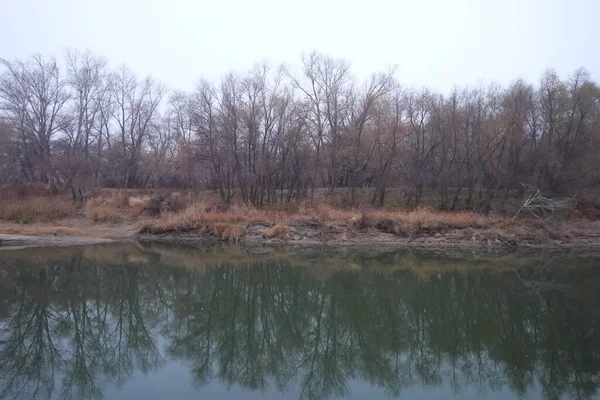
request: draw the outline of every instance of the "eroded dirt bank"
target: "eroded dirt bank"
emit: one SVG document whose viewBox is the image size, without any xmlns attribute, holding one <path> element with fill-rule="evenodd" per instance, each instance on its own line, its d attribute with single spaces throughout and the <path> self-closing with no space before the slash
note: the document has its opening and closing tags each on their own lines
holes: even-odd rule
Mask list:
<svg viewBox="0 0 600 400">
<path fill-rule="evenodd" d="M 435 248 L 600 248 L 600 236 L 596 231 L 557 232 L 546 230 L 533 229 L 514 232 L 495 229 L 479 229 L 469 228 L 463 229 L 429 230 L 425 229 L 417 232 L 398 234 L 384 227 L 374 227 L 358 229 L 347 226 L 298 223 L 278 230 L 267 224 L 253 223 L 244 226 L 244 231 L 237 236 L 226 238 L 231 242 L 251 244 L 325 245 L 357 247 L 362 246 L 386 247 Z M 80 226 L 76 228 L 61 226 L 31 226 L 25 227 L 19 233 L 19 226 L 0 224 L 0 249 L 7 249 L 27 247 L 70 246 L 95 244 L 131 240 L 149 241 L 216 242 L 224 241 L 214 231 L 198 229 L 181 232 L 170 232 L 162 234 L 138 233 L 133 227 L 115 226 Z"/>
<path fill-rule="evenodd" d="M 592 248 L 600 248 L 600 235 L 596 232 L 558 233 L 535 230 L 518 232 L 502 231 L 495 229 L 473 229 L 475 228 L 423 231 L 399 235 L 386 227 L 357 229 L 335 225 L 323 226 L 307 223 L 300 223 L 287 227 L 285 231 L 273 236 L 272 227 L 265 224 L 248 224 L 243 235 L 239 237 L 239 243 L 258 244 L 322 245 L 429 248 Z M 141 240 L 196 241 L 219 241 L 218 237 L 211 231 L 194 230 L 186 232 L 172 232 L 160 235 L 143 233 L 136 236 Z"/>
</svg>

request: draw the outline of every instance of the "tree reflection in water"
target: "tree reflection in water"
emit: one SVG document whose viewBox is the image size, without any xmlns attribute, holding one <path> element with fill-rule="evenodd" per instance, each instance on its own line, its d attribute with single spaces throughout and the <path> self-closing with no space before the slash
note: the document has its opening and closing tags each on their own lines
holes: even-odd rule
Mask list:
<svg viewBox="0 0 600 400">
<path fill-rule="evenodd" d="M 448 386 L 458 395 L 467 387 L 475 387 L 482 395 L 505 387 L 522 396 L 539 384 L 545 398 L 589 398 L 597 394 L 600 374 L 600 321 L 598 313 L 600 281 L 589 257 L 582 265 L 565 265 L 553 257 L 542 264 L 510 266 L 510 258 L 505 259 L 506 268 L 469 268 L 431 271 L 431 259 L 424 270 L 422 257 L 402 252 L 343 260 L 348 268 L 337 266 L 317 255 L 265 256 L 244 265 L 223 261 L 206 266 L 199 252 L 196 267 L 180 265 L 154 248 L 141 250 L 143 257 L 127 257 L 128 252 L 120 248 L 118 257 L 88 257 L 85 249 L 62 250 L 60 256 L 37 259 L 0 253 L 0 312 L 0 398 L 47 398 L 58 393 L 61 398 L 101 399 L 106 385 L 122 386 L 135 371 L 147 372 L 159 368 L 168 359 L 188 365 L 198 387 L 213 381 L 257 391 L 273 387 L 294 397 L 318 399 L 348 394 L 348 381 L 357 379 L 385 389 L 389 396 L 398 396 L 405 388 Z"/>
</svg>

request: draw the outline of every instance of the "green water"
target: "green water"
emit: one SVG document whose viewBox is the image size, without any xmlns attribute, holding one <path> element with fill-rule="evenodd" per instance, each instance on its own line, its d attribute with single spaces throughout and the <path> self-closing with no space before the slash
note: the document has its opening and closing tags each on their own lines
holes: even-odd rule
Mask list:
<svg viewBox="0 0 600 400">
<path fill-rule="evenodd" d="M 469 398 L 514 399 L 600 398 L 600 255 L 577 252 L 537 252 L 509 254 L 400 251 L 218 247 L 200 248 L 154 244 L 0 251 L 0 398 L 5 399 L 192 399 L 219 398 L 270 399 L 382 398 L 423 399 Z"/>
</svg>

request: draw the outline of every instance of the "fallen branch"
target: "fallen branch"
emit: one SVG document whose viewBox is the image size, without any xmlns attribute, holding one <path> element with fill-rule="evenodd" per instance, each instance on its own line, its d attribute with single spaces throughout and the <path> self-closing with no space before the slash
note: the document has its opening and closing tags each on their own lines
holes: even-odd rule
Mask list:
<svg viewBox="0 0 600 400">
<path fill-rule="evenodd" d="M 545 217 L 548 213 L 552 213 L 558 211 L 563 211 L 572 210 L 577 204 L 575 197 L 559 198 L 551 199 L 540 195 L 540 190 L 537 190 L 535 194 L 526 199 L 513 218 L 515 218 L 523 211 L 528 211 L 538 218 Z"/>
</svg>

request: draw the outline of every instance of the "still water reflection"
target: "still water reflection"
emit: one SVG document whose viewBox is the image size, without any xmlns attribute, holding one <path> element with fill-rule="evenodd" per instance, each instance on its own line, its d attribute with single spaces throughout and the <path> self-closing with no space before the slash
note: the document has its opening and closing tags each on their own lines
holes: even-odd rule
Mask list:
<svg viewBox="0 0 600 400">
<path fill-rule="evenodd" d="M 600 257 L 568 253 L 504 254 L 451 254 L 392 251 L 381 252 L 320 249 L 254 249 L 235 247 L 190 248 L 154 244 L 146 246 L 109 246 L 0 252 L 0 399 L 53 398 L 90 399 L 209 398 L 387 398 L 530 398 L 535 399 L 596 398 L 600 387 Z"/>
</svg>

